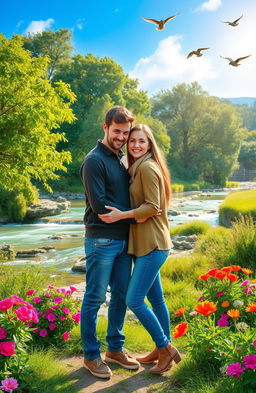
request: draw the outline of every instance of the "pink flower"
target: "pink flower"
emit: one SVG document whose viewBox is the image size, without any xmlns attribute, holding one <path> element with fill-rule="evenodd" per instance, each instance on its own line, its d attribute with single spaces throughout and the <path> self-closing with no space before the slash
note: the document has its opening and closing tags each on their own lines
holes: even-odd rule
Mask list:
<svg viewBox="0 0 256 393">
<path fill-rule="evenodd" d="M 38 323 L 39 321 L 38 314 L 40 314 L 35 311 L 36 310 L 31 310 L 32 316 L 32 320 L 34 323 Z"/>
<path fill-rule="evenodd" d="M 52 309 L 57 309 L 61 306 L 57 305 L 54 305 L 53 304 Z"/>
<path fill-rule="evenodd" d="M 217 321 L 217 325 L 220 327 L 225 327 L 229 325 L 228 319 L 226 318 L 221 318 Z"/>
<path fill-rule="evenodd" d="M 5 356 L 12 356 L 15 352 L 15 346 L 14 342 L 10 341 L 0 342 L 0 354 L 4 355 Z"/>
<path fill-rule="evenodd" d="M 53 299 L 55 300 L 53 301 L 56 303 L 60 303 L 58 304 L 62 303 L 63 299 L 61 297 L 57 297 Z"/>
<path fill-rule="evenodd" d="M 52 322 L 56 320 L 56 318 L 55 314 L 51 313 L 49 314 L 48 314 L 46 318 L 47 318 L 49 322 Z"/>
<path fill-rule="evenodd" d="M 35 290 L 33 289 L 29 290 L 26 292 L 26 295 L 30 296 L 34 294 L 35 292 Z"/>
<path fill-rule="evenodd" d="M 2 340 L 6 338 L 8 333 L 7 332 L 4 328 L 0 326 L 0 340 Z"/>
<path fill-rule="evenodd" d="M 67 331 L 65 331 L 62 336 L 64 337 L 62 338 L 66 341 L 70 339 L 70 333 Z"/>
<path fill-rule="evenodd" d="M 51 285 L 50 286 L 49 284 L 48 289 L 54 289 L 55 287 Z"/>
<path fill-rule="evenodd" d="M 20 297 L 13 295 L 11 295 L 11 300 L 12 300 L 14 305 L 20 305 L 25 304 L 24 298 L 23 300 L 21 297 Z"/>
<path fill-rule="evenodd" d="M 32 331 L 33 334 L 34 332 L 34 334 L 38 332 L 38 330 L 40 329 L 36 328 Z"/>
<path fill-rule="evenodd" d="M 74 319 L 76 323 L 79 323 L 80 321 L 80 312 L 76 314 L 72 314 L 72 319 Z"/>
<path fill-rule="evenodd" d="M 239 378 L 244 370 L 244 369 L 240 363 L 238 362 L 228 365 L 227 370 L 227 375 L 232 376 L 235 378 Z"/>
<path fill-rule="evenodd" d="M 26 322 L 31 321 L 33 318 L 32 310 L 30 310 L 26 307 L 20 307 L 16 309 L 15 312 L 19 320 Z"/>
<path fill-rule="evenodd" d="M 190 312 L 189 315 L 193 316 L 199 313 L 196 312 L 198 311 L 193 310 L 195 311 Z"/>
<path fill-rule="evenodd" d="M 220 291 L 216 293 L 216 296 L 220 297 L 224 295 L 224 292 L 222 291 Z"/>
<path fill-rule="evenodd" d="M 229 314 L 223 313 L 221 314 L 221 318 L 226 318 L 227 320 L 229 316 L 227 315 Z"/>
<path fill-rule="evenodd" d="M 60 317 L 61 322 L 62 321 L 66 320 L 66 317 L 62 315 Z"/>
<path fill-rule="evenodd" d="M 72 293 L 78 290 L 76 289 L 78 288 L 73 287 L 75 286 L 71 286 L 69 287 Z"/>
<path fill-rule="evenodd" d="M 200 302 L 206 297 L 202 296 L 198 298 L 197 301 Z"/>
<path fill-rule="evenodd" d="M 38 303 L 42 302 L 42 299 L 39 297 L 34 297 L 34 300 L 33 298 L 34 303 Z"/>
<path fill-rule="evenodd" d="M 46 329 L 42 329 L 41 331 L 40 329 L 39 335 L 42 337 L 46 337 L 48 333 Z"/>
<path fill-rule="evenodd" d="M 52 294 L 50 292 L 46 292 L 45 295 L 47 297 L 52 297 Z"/>
<path fill-rule="evenodd" d="M 244 362 L 245 367 L 248 369 L 256 369 L 256 355 L 250 354 L 252 355 L 245 356 L 243 360 Z"/>
<path fill-rule="evenodd" d="M 36 314 L 39 316 L 43 315 L 43 312 L 41 311 Z"/>
<path fill-rule="evenodd" d="M 247 294 L 253 294 L 254 291 L 253 288 L 250 288 L 246 287 L 245 289 L 244 287 L 244 292 Z"/>
<path fill-rule="evenodd" d="M 72 292 L 70 291 L 72 290 L 67 290 L 66 293 L 66 295 L 70 296 Z"/>
<path fill-rule="evenodd" d="M 253 340 L 253 345 L 256 346 L 256 339 L 254 342 Z"/>
<path fill-rule="evenodd" d="M 66 307 L 64 307 L 63 310 L 62 310 L 64 314 L 69 315 L 70 314 L 70 310 Z"/>
<path fill-rule="evenodd" d="M 10 393 L 19 386 L 17 380 L 11 377 L 12 378 L 6 378 L 6 379 L 1 381 L 1 384 L 0 389 Z"/>
<path fill-rule="evenodd" d="M 48 327 L 50 331 L 51 330 L 52 331 L 56 329 L 57 325 L 54 323 L 50 323 Z"/>
<path fill-rule="evenodd" d="M 5 299 L 1 301 L 0 302 L 0 311 L 5 311 L 9 309 L 13 306 L 14 303 L 12 299 L 8 298 Z"/>
<path fill-rule="evenodd" d="M 240 285 L 240 286 L 244 286 L 249 285 L 247 284 L 251 281 L 248 280 L 243 281 Z"/>
</svg>

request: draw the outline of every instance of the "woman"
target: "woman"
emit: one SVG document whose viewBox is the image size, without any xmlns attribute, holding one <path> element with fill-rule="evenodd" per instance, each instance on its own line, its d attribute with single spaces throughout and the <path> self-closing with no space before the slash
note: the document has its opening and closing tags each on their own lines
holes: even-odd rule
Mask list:
<svg viewBox="0 0 256 393">
<path fill-rule="evenodd" d="M 162 373 L 170 369 L 173 359 L 177 364 L 181 359 L 179 352 L 170 342 L 170 321 L 168 310 L 164 299 L 159 271 L 169 254 L 171 243 L 168 224 L 167 211 L 171 196 L 170 176 L 164 160 L 155 141 L 154 137 L 149 127 L 140 123 L 131 129 L 128 141 L 128 151 L 127 155 L 130 175 L 130 195 L 132 210 L 122 211 L 110 206 L 105 206 L 112 212 L 98 216 L 104 221 L 110 223 L 121 219 L 134 218 L 144 222 L 130 225 L 128 253 L 133 254 L 135 263 L 128 289 L 126 300 L 127 305 L 134 313 L 149 333 L 157 346 L 148 356 L 136 359 L 142 363 L 148 364 L 158 360 L 158 364 L 150 369 L 151 373 Z M 152 311 L 144 302 L 146 295 L 152 306 Z M 161 215 L 156 215 L 161 208 Z"/>
</svg>

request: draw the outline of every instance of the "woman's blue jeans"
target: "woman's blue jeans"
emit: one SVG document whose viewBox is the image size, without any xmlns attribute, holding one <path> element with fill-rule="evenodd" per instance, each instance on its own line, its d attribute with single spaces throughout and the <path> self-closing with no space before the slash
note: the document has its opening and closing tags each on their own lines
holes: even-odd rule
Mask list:
<svg viewBox="0 0 256 393">
<path fill-rule="evenodd" d="M 126 301 L 127 306 L 132 310 L 146 330 L 147 330 L 158 348 L 164 348 L 170 341 L 170 319 L 168 310 L 164 299 L 159 270 L 162 265 L 165 261 L 169 254 L 169 250 L 155 250 L 142 257 L 136 257 L 134 267 L 130 281 L 127 294 Z M 143 302 L 146 296 L 152 306 L 152 310 Z"/>
<path fill-rule="evenodd" d="M 97 338 L 96 332 L 97 314 L 101 305 L 105 302 L 107 288 L 110 284 L 111 292 L 111 298 L 108 310 L 108 327 L 106 340 L 107 340 L 109 352 L 117 352 L 122 350 L 125 338 L 122 330 L 126 311 L 126 305 L 125 300 L 131 273 L 132 261 L 132 256 L 127 254 L 127 241 L 101 238 L 85 238 L 86 272 L 86 289 L 82 305 L 81 314 L 81 335 L 83 343 L 84 357 L 88 360 L 93 360 L 100 357 L 100 342 Z"/>
</svg>

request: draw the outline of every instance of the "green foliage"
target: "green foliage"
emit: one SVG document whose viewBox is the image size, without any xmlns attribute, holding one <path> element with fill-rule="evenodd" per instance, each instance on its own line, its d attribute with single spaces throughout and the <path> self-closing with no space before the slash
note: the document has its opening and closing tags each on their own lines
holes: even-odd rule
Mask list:
<svg viewBox="0 0 256 393">
<path fill-rule="evenodd" d="M 235 188 L 239 187 L 239 182 L 235 181 L 226 181 L 225 183 L 225 187 L 228 188 Z"/>
<path fill-rule="evenodd" d="M 184 192 L 184 185 L 182 184 L 177 184 L 173 183 L 171 184 L 172 192 L 175 193 L 180 193 Z"/>
<path fill-rule="evenodd" d="M 205 233 L 212 227 L 207 222 L 201 221 L 190 221 L 190 222 L 179 225 L 176 226 L 170 229 L 170 234 L 173 235 L 182 235 L 186 236 L 196 234 L 196 235 Z"/>
<path fill-rule="evenodd" d="M 7 266 L 0 263 L 0 299 L 7 298 L 14 294 L 19 294 L 19 296 L 24 297 L 26 296 L 26 291 L 34 287 L 36 290 L 40 290 L 47 286 L 47 285 L 50 280 L 50 273 L 35 266 L 25 267 L 17 271 L 17 268 L 14 266 Z"/>
<path fill-rule="evenodd" d="M 196 245 L 197 249 L 203 253 L 215 266 L 225 266 L 229 264 L 238 264 L 244 267 L 247 266 L 253 269 L 255 268 L 256 260 L 256 225 L 251 218 L 246 218 L 242 217 L 234 223 L 231 229 L 220 227 L 209 230 L 205 235 L 202 235 Z"/>
<path fill-rule="evenodd" d="M 243 131 L 240 127 L 241 120 L 231 104 L 221 103 L 216 97 L 208 97 L 206 93 L 196 81 L 190 85 L 180 84 L 174 87 L 172 91 L 166 90 L 155 95 L 151 101 L 153 106 L 152 110 L 152 114 L 161 120 L 167 127 L 172 143 L 169 159 L 170 165 L 176 176 L 189 179 L 194 178 L 216 184 L 223 185 L 236 163 L 238 154 L 243 136 Z"/>
<path fill-rule="evenodd" d="M 241 216 L 249 216 L 256 217 L 256 190 L 250 190 L 248 191 L 244 191 L 236 192 L 229 194 L 219 208 L 219 220 L 221 225 L 230 226 L 233 221 Z"/>
<path fill-rule="evenodd" d="M 65 83 L 59 82 L 52 85 L 46 78 L 46 69 L 48 62 L 46 57 L 32 58 L 29 51 L 23 49 L 23 41 L 20 35 L 8 40 L 1 34 L 0 39 L 0 130 L 1 137 L 0 142 L 0 185 L 9 190 L 15 189 L 18 184 L 22 185 L 30 183 L 32 179 L 41 180 L 46 188 L 48 179 L 57 179 L 56 170 L 65 170 L 64 162 L 70 162 L 71 156 L 67 151 L 57 151 L 56 146 L 61 141 L 65 141 L 64 134 L 56 131 L 64 121 L 70 123 L 76 120 L 69 105 L 76 99 L 74 95 Z"/>
<path fill-rule="evenodd" d="M 60 29 L 54 32 L 50 29 L 48 30 L 33 34 L 23 36 L 24 48 L 30 51 L 33 57 L 48 56 L 50 60 L 48 66 L 48 77 L 50 80 L 63 64 L 64 65 L 71 63 L 71 52 L 73 48 L 71 44 L 72 34 L 68 29 Z"/>
</svg>

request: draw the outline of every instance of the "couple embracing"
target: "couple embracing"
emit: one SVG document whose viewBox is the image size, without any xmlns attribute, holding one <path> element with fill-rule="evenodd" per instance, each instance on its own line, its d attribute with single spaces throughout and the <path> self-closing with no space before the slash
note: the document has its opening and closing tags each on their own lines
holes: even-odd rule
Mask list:
<svg viewBox="0 0 256 393">
<path fill-rule="evenodd" d="M 86 285 L 81 314 L 81 331 L 84 355 L 84 366 L 95 376 L 102 378 L 110 378 L 112 373 L 108 363 L 116 363 L 128 369 L 138 369 L 141 364 L 151 364 L 150 373 L 161 374 L 170 369 L 173 361 L 177 363 L 181 360 L 178 350 L 171 344 L 170 331 L 170 318 L 163 294 L 159 270 L 169 255 L 171 243 L 168 225 L 167 211 L 171 196 L 170 176 L 164 159 L 149 128 L 143 124 L 132 126 L 135 116 L 124 107 L 116 106 L 107 111 L 103 127 L 104 139 L 98 141 L 96 146 L 85 158 L 80 171 L 85 190 L 86 207 L 84 219 L 85 225 Z M 123 326 L 127 305 L 151 336 L 155 346 L 151 353 L 144 357 L 133 358 L 124 349 Z M 100 353 L 100 343 L 96 334 L 97 314 L 100 307 L 105 301 L 108 285 L 110 289 L 111 295 L 108 311 L 107 348 L 104 361 Z M 127 158 L 121 149 L 127 142 Z M 146 296 L 152 307 L 148 307 L 144 301 Z"/>
</svg>

